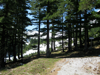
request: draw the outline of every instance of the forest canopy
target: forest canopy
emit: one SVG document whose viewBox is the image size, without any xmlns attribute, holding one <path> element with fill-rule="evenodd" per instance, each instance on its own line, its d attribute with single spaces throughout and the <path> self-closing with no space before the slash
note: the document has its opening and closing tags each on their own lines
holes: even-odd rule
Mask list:
<svg viewBox="0 0 100 75">
<path fill-rule="evenodd" d="M 0 67 L 4 67 L 5 65 L 4 59 L 7 53 L 9 54 L 9 62 L 10 60 L 10 55 L 13 55 L 14 59 L 14 63 L 15 62 L 17 61 L 16 57 L 17 55 L 19 59 L 23 59 L 23 48 L 25 44 L 26 41 L 31 37 L 36 37 L 39 39 L 37 40 L 31 39 L 31 42 L 29 47 L 33 46 L 34 44 L 31 43 L 38 42 L 34 45 L 37 45 L 37 56 L 40 57 L 40 45 L 43 40 L 46 41 L 46 45 L 47 47 L 46 52 L 46 56 L 50 58 L 51 52 L 55 50 L 55 41 L 60 40 L 62 40 L 62 49 L 64 53 L 64 43 L 63 43 L 65 39 L 68 39 L 68 43 L 67 41 L 68 47 L 68 51 L 77 50 L 82 47 L 84 47 L 84 50 L 87 50 L 89 46 L 90 41 L 89 37 L 94 37 L 95 39 L 93 40 L 100 40 L 99 37 L 100 39 L 100 11 L 96 12 L 95 9 L 99 9 L 100 7 L 100 0 L 0 0 Z M 25 31 L 27 31 L 26 27 L 30 25 L 36 26 L 36 28 L 32 29 L 38 31 L 38 33 L 33 35 L 29 35 L 25 34 Z M 55 36 L 57 32 L 60 32 L 62 35 L 56 38 Z M 45 39 L 41 39 L 40 37 L 46 35 L 46 37 Z M 27 18 L 27 15 L 30 15 L 34 18 L 30 19 L 28 16 Z M 52 37 L 50 39 L 50 33 L 52 33 Z M 51 51 L 49 45 L 51 41 Z M 74 47 L 72 47 L 71 43 L 74 43 Z M 42 25 L 45 25 L 45 27 L 41 28 Z M 29 14 L 27 10 L 29 10 L 31 11 Z M 40 33 L 42 32 L 43 34 L 41 35 Z M 74 38 L 74 40 L 71 39 Z M 79 44 L 78 42 L 79 40 Z"/>
</svg>

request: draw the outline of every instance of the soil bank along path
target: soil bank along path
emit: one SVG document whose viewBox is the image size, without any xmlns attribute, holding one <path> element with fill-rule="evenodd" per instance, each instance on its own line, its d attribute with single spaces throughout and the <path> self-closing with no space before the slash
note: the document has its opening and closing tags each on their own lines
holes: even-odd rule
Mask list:
<svg viewBox="0 0 100 75">
<path fill-rule="evenodd" d="M 88 57 L 84 58 L 65 58 L 60 61 L 56 63 L 55 68 L 52 69 L 50 73 L 50 75 L 100 75 L 100 57 Z"/>
</svg>

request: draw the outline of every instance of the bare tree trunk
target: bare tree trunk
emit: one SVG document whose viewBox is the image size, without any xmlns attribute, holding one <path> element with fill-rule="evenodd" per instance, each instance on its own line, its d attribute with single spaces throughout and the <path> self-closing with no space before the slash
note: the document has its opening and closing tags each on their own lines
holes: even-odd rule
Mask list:
<svg viewBox="0 0 100 75">
<path fill-rule="evenodd" d="M 75 31 L 76 31 L 74 27 L 74 24 L 73 27 L 73 35 L 74 41 L 73 39 L 74 43 L 74 47 L 75 45 Z"/>
<path fill-rule="evenodd" d="M 54 24 L 52 22 L 52 36 L 51 47 L 51 51 L 54 51 Z"/>
<path fill-rule="evenodd" d="M 50 57 L 50 53 L 51 55 L 49 48 L 49 20 L 47 20 L 47 47 L 46 56 L 49 57 Z M 49 0 L 48 2 L 47 13 L 49 13 Z"/>
<path fill-rule="evenodd" d="M 47 47 L 46 56 L 49 57 L 50 57 L 50 53 L 49 46 L 49 20 L 47 20 Z"/>
<path fill-rule="evenodd" d="M 87 17 L 85 15 L 85 50 L 87 50 L 88 42 L 87 44 L 88 40 L 87 42 L 88 38 L 88 29 L 86 25 L 87 25 Z M 87 10 L 86 9 L 84 14 L 86 15 L 87 14 Z"/>
<path fill-rule="evenodd" d="M 79 15 L 80 17 L 80 30 L 79 34 L 80 38 L 79 37 L 80 41 L 80 49 L 82 47 L 82 43 L 81 36 L 81 14 Z"/>
<path fill-rule="evenodd" d="M 18 44 L 18 59 L 20 59 L 20 55 L 19 57 L 20 51 L 20 44 Z"/>
<path fill-rule="evenodd" d="M 4 31 L 5 28 L 3 24 L 3 29 L 2 36 L 1 45 L 2 43 L 1 47 L 0 58 L 1 65 L 0 63 L 1 67 L 5 67 L 4 57 L 5 53 L 5 29 Z"/>
<path fill-rule="evenodd" d="M 62 49 L 64 53 L 64 46 L 63 35 L 63 24 L 62 27 Z M 63 21 L 63 15 L 62 17 L 62 23 Z"/>
<path fill-rule="evenodd" d="M 54 51 L 55 49 L 55 35 L 54 37 Z"/>
<path fill-rule="evenodd" d="M 15 29 L 14 41 L 13 46 L 13 50 L 14 62 L 16 62 L 17 61 L 16 56 L 16 31 Z"/>
<path fill-rule="evenodd" d="M 77 43 L 77 33 L 78 27 L 77 29 L 78 23 L 77 21 L 76 23 L 76 34 L 75 38 L 76 36 L 75 41 L 75 50 L 79 49 L 78 48 Z M 76 5 L 77 4 L 76 16 L 76 20 L 78 20 L 78 12 L 77 14 L 78 8 L 78 0 L 77 1 Z"/>
<path fill-rule="evenodd" d="M 38 55 L 36 56 L 40 57 L 40 8 L 39 11 L 39 30 L 38 41 Z"/>
<path fill-rule="evenodd" d="M 22 43 L 23 39 L 21 39 L 21 57 L 23 60 L 23 44 Z"/>
<path fill-rule="evenodd" d="M 69 23 L 68 28 L 69 28 L 68 31 L 68 51 L 71 51 L 71 40 L 70 31 L 71 25 Z"/>
</svg>

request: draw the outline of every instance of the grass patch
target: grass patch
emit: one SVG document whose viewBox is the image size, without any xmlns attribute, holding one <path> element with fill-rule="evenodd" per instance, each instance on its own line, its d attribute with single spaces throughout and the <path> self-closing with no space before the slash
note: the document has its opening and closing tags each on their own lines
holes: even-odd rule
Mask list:
<svg viewBox="0 0 100 75">
<path fill-rule="evenodd" d="M 24 64 L 21 66 L 15 68 L 9 69 L 5 69 L 1 71 L 0 70 L 1 75 L 34 75 L 38 74 L 43 75 L 49 75 L 47 73 L 51 70 L 56 62 L 60 60 L 60 57 L 59 59 L 51 58 L 38 58 L 40 59 L 35 59 L 32 61 L 26 64 Z"/>
<path fill-rule="evenodd" d="M 49 75 L 50 72 L 53 67 L 54 69 L 54 65 L 55 63 L 63 58 L 68 58 L 75 57 L 73 58 L 78 57 L 82 57 L 93 56 L 91 57 L 96 56 L 99 54 L 100 54 L 100 50 L 99 49 L 95 49 L 87 50 L 86 52 L 82 51 L 82 49 L 76 51 L 75 50 L 67 52 L 69 51 L 67 50 L 64 51 L 66 52 L 62 52 L 62 50 L 58 51 L 55 51 L 51 53 L 51 58 L 45 58 L 45 55 L 42 55 L 40 56 L 44 58 L 36 58 L 36 56 L 31 55 L 26 57 L 25 59 L 27 58 L 27 60 L 26 60 L 25 61 L 26 63 L 21 66 L 15 67 L 17 68 L 12 68 L 8 69 L 8 68 L 5 69 L 0 71 L 1 74 L 0 75 Z M 99 45 L 95 47 L 100 47 L 100 45 Z M 29 61 L 30 59 L 32 61 Z M 27 61 L 29 62 L 27 64 Z M 100 64 L 99 62 L 98 64 Z M 33 59 L 34 58 L 36 59 Z"/>
</svg>

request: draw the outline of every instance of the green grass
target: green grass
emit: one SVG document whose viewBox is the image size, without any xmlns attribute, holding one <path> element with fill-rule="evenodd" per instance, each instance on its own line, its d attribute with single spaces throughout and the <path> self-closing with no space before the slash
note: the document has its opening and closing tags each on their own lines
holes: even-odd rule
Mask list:
<svg viewBox="0 0 100 75">
<path fill-rule="evenodd" d="M 49 74 L 52 69 L 53 67 L 54 69 L 54 64 L 59 61 L 63 58 L 68 58 L 75 57 L 73 58 L 78 57 L 82 57 L 93 56 L 91 57 L 96 56 L 99 54 L 100 54 L 100 50 L 98 49 L 92 49 L 88 51 L 85 52 L 80 49 L 81 50 L 74 51 L 74 50 L 69 52 L 68 53 L 66 49 L 65 52 L 62 52 L 62 50 L 53 52 L 50 54 L 52 55 L 51 58 L 45 58 L 45 55 L 42 55 L 40 56 L 44 58 L 40 58 L 32 59 L 37 56 L 34 56 L 34 57 L 30 55 L 30 56 L 23 59 L 27 59 L 26 58 L 28 59 L 23 61 L 27 62 L 25 63 L 21 66 L 20 66 L 13 68 L 8 69 L 7 67 L 4 69 L 0 71 L 1 74 L 0 75 L 38 75 L 36 74 L 41 75 L 49 75 Z M 100 48 L 100 45 L 97 46 L 96 44 L 96 48 Z M 18 63 L 17 63 L 13 66 L 18 65 Z M 27 61 L 30 60 L 32 61 Z"/>
<path fill-rule="evenodd" d="M 18 67 L 10 69 L 5 69 L 1 71 L 0 72 L 1 73 L 3 73 L 0 75 L 35 75 L 39 73 L 41 75 L 49 75 L 47 73 L 51 70 L 56 62 L 60 60 L 60 57 L 59 59 L 53 58 L 38 58 L 40 59 L 35 59 L 32 61 L 28 63 Z"/>
</svg>

